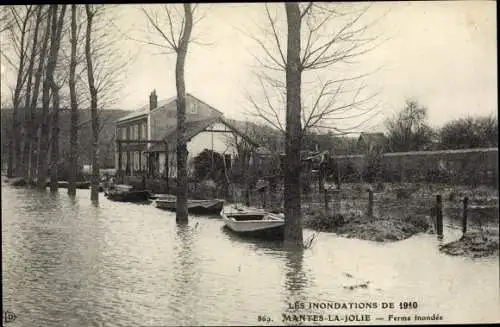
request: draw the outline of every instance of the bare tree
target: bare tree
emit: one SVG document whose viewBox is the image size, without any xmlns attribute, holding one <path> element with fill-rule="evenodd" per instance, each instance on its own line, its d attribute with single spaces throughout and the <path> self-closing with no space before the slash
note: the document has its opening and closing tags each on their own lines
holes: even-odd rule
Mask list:
<svg viewBox="0 0 500 327">
<path fill-rule="evenodd" d="M 285 216 L 285 241 L 293 246 L 293 243 L 303 245 L 303 240 L 301 218 L 300 177 L 301 167 L 300 157 L 301 145 L 301 82 L 300 59 L 300 45 L 301 17 L 300 9 L 298 3 L 285 3 L 287 18 L 288 33 L 287 42 L 287 59 L 285 67 L 286 71 L 286 116 L 285 153 L 286 157 L 285 162 L 284 182 Z"/>
<path fill-rule="evenodd" d="M 63 5 L 59 13 L 58 5 L 51 5 L 51 21 L 50 49 L 43 83 L 41 129 L 39 143 L 38 168 L 38 173 L 37 188 L 45 188 L 46 178 L 48 171 L 48 166 L 47 157 L 49 142 L 49 115 L 48 115 L 50 103 L 50 91 L 57 87 L 55 84 L 54 73 L 56 68 L 59 51 L 62 29 L 63 29 L 64 17 L 66 9 L 66 5 Z"/>
<path fill-rule="evenodd" d="M 12 93 L 12 98 L 13 112 L 12 121 L 13 127 L 9 143 L 9 150 L 8 167 L 7 176 L 12 177 L 14 173 L 19 173 L 19 169 L 14 169 L 14 167 L 21 168 L 21 141 L 20 128 L 21 126 L 18 115 L 22 96 L 22 91 L 28 77 L 26 64 L 29 60 L 28 56 L 29 54 L 29 30 L 30 22 L 34 9 L 30 4 L 26 6 L 9 6 L 9 14 L 12 19 L 2 30 L 8 32 L 8 35 L 12 49 L 12 57 L 2 51 L 2 56 L 6 59 L 8 64 L 15 70 L 16 76 L 16 81 Z M 5 16 L 8 13 L 4 12 Z"/>
<path fill-rule="evenodd" d="M 284 174 L 285 192 L 285 239 L 288 243 L 302 246 L 300 187 L 301 160 L 300 155 L 302 136 L 306 130 L 314 127 L 332 129 L 340 133 L 346 133 L 353 129 L 353 125 L 347 128 L 338 126 L 335 122 L 355 118 L 372 113 L 376 107 L 363 107 L 374 96 L 360 97 L 363 86 L 353 90 L 346 89 L 345 82 L 361 79 L 364 75 L 347 78 L 333 79 L 329 76 L 339 76 L 338 71 L 327 71 L 340 63 L 351 63 L 356 58 L 373 49 L 376 38 L 365 36 L 370 24 L 359 24 L 367 12 L 367 8 L 350 12 L 342 11 L 338 5 L 334 6 L 328 4 L 308 2 L 310 3 L 285 3 L 286 21 L 286 33 L 276 14 L 274 16 L 269 5 L 264 6 L 268 28 L 264 37 L 253 37 L 267 60 L 256 59 L 264 71 L 257 74 L 263 93 L 264 105 L 259 104 L 254 97 L 250 97 L 253 113 L 271 125 L 285 132 L 285 170 Z M 304 89 L 303 81 L 312 82 L 314 92 L 306 93 L 317 93 L 308 106 L 303 103 L 302 93 Z M 324 81 L 318 77 L 320 71 L 328 75 Z M 354 93 L 353 98 L 347 100 L 345 94 L 349 91 Z M 266 42 L 268 35 L 272 41 Z M 287 36 L 285 44 L 284 38 L 285 32 Z M 309 72 L 314 75 L 303 74 Z"/>
<path fill-rule="evenodd" d="M 187 151 L 185 133 L 186 92 L 185 87 L 184 70 L 188 47 L 191 40 L 191 35 L 194 23 L 193 17 L 198 5 L 191 6 L 188 2 L 183 5 L 183 13 L 177 5 L 163 5 L 167 25 L 165 28 L 159 23 L 158 16 L 151 13 L 144 9 L 142 10 L 157 34 L 161 37 L 161 42 L 146 42 L 148 43 L 166 49 L 168 53 L 176 53 L 176 64 L 175 68 L 177 96 L 177 186 L 176 221 L 180 223 L 188 222 L 187 200 Z"/>
<path fill-rule="evenodd" d="M 427 123 L 427 108 L 418 103 L 416 100 L 407 99 L 404 108 L 392 118 L 386 120 L 386 125 L 388 133 L 389 146 L 391 151 L 398 152 L 414 151 L 425 150 L 425 147 L 431 143 L 433 135 L 433 131 Z"/>
<path fill-rule="evenodd" d="M 91 189 L 91 201 L 97 201 L 99 196 L 99 119 L 97 110 L 98 108 L 97 89 L 95 85 L 93 65 L 91 51 L 92 29 L 93 20 L 95 12 L 91 5 L 85 5 L 87 21 L 85 48 L 87 67 L 87 71 L 89 91 L 91 99 L 91 106 L 90 104 L 92 127 L 92 166 Z"/>
<path fill-rule="evenodd" d="M 299 69 L 303 76 L 301 88 L 301 122 L 303 134 L 312 129 L 333 131 L 340 136 L 354 132 L 379 113 L 379 107 L 376 101 L 376 93 L 369 93 L 362 80 L 375 71 L 362 74 L 352 74 L 333 69 L 342 65 L 346 66 L 356 63 L 355 60 L 378 46 L 377 37 L 367 35 L 374 22 L 362 22 L 367 15 L 369 6 L 351 9 L 340 4 L 312 3 L 299 3 L 301 26 L 301 36 Z M 259 97 L 248 95 L 251 113 L 277 129 L 285 132 L 286 83 L 284 74 L 286 65 L 286 47 L 283 38 L 286 33 L 280 27 L 279 10 L 277 14 L 267 3 L 265 7 L 267 27 L 263 31 L 263 37 L 251 36 L 265 55 L 266 61 L 254 55 L 260 67 L 255 72 L 260 88 Z M 268 37 L 272 42 L 265 42 Z M 257 98 L 264 99 L 259 102 Z"/>
<path fill-rule="evenodd" d="M 75 186 L 77 170 L 78 137 L 78 130 L 77 126 L 78 122 L 78 106 L 76 90 L 76 75 L 75 77 L 77 62 L 77 44 L 78 40 L 77 35 L 77 23 L 76 16 L 77 8 L 75 4 L 71 4 L 71 37 L 70 41 L 71 47 L 71 52 L 69 80 L 70 97 L 71 107 L 71 116 L 70 139 L 70 158 L 68 180 L 68 194 L 72 196 L 76 195 L 76 186 Z"/>
<path fill-rule="evenodd" d="M 31 51 L 29 58 L 27 70 L 27 78 L 25 94 L 24 116 L 24 135 L 23 142 L 22 167 L 22 174 L 28 181 L 29 171 L 29 167 L 31 140 L 32 126 L 35 122 L 32 119 L 32 112 L 36 109 L 30 108 L 34 69 L 38 47 L 38 39 L 40 26 L 43 16 L 42 6 L 38 5 L 36 9 L 35 25 L 33 33 Z"/>
<path fill-rule="evenodd" d="M 49 7 L 46 11 L 44 22 L 45 22 L 45 31 L 44 31 L 42 44 L 38 56 L 38 65 L 34 77 L 35 78 L 31 97 L 30 108 L 30 121 L 31 123 L 27 132 L 29 139 L 29 159 L 28 180 L 30 184 L 36 179 L 38 163 L 37 161 L 38 157 L 38 129 L 39 125 L 37 119 L 37 113 L 36 111 L 39 94 L 40 86 L 42 79 L 48 53 L 48 47 L 50 35 L 52 10 Z"/>
<path fill-rule="evenodd" d="M 59 120 L 61 99 L 60 92 L 64 82 L 59 85 L 55 79 L 51 86 L 52 98 L 53 105 L 52 112 L 51 149 L 51 153 L 50 180 L 50 191 L 55 193 L 58 189 L 59 167 L 59 137 L 60 131 Z"/>
</svg>

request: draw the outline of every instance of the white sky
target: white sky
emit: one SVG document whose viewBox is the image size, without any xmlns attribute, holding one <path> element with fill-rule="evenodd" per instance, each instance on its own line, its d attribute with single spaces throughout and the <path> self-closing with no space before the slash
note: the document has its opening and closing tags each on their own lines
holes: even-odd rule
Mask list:
<svg viewBox="0 0 500 327">
<path fill-rule="evenodd" d="M 380 46 L 361 58 L 363 62 L 355 68 L 363 73 L 382 66 L 380 70 L 364 80 L 368 88 L 379 94 L 377 100 L 381 103 L 381 114 L 366 129 L 380 129 L 379 122 L 403 107 L 405 98 L 412 97 L 428 107 L 429 119 L 433 126 L 439 126 L 449 120 L 471 114 L 485 115 L 491 113 L 497 116 L 496 6 L 494 1 L 472 1 L 422 2 L 375 2 L 370 10 L 371 17 L 378 17 L 389 10 L 388 14 L 373 28 L 373 33 L 389 38 Z M 210 47 L 190 46 L 186 66 L 186 81 L 187 91 L 223 112 L 228 118 L 243 119 L 246 105 L 245 91 L 252 85 L 252 66 L 255 62 L 250 53 L 256 51 L 255 43 L 239 29 L 258 34 L 257 24 L 265 13 L 263 4 L 212 4 L 203 22 L 194 29 L 195 34 L 204 33 L 200 40 L 213 43 Z M 155 88 L 160 100 L 175 95 L 174 55 L 159 55 L 156 48 L 128 40 L 122 45 L 138 52 L 135 60 L 130 63 L 120 100 L 114 107 L 122 109 L 134 110 L 147 104 L 150 92 Z M 138 38 L 146 23 L 145 17 L 137 5 L 121 5 L 118 27 Z"/>
</svg>

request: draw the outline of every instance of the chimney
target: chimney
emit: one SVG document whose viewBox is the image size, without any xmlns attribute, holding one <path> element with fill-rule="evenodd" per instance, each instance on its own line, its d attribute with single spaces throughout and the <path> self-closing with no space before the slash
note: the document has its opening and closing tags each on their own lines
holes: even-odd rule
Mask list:
<svg viewBox="0 0 500 327">
<path fill-rule="evenodd" d="M 156 108 L 158 104 L 157 99 L 156 91 L 154 90 L 153 90 L 150 95 L 149 100 L 150 106 L 150 110 L 152 110 Z"/>
</svg>

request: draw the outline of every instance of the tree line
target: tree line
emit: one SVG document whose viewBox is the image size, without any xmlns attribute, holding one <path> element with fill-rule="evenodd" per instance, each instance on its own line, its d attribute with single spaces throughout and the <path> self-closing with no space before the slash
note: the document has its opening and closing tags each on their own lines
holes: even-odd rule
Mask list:
<svg viewBox="0 0 500 327">
<path fill-rule="evenodd" d="M 2 24 L 2 43 L 1 57 L 14 77 L 7 87 L 11 89 L 12 125 L 8 148 L 7 175 L 22 177 L 31 185 L 44 189 L 49 178 L 51 191 L 56 191 L 58 186 L 60 159 L 60 136 L 61 128 L 60 117 L 62 112 L 69 111 L 70 115 L 68 166 L 67 177 L 69 183 L 68 194 L 75 195 L 75 183 L 78 172 L 79 133 L 84 126 L 90 125 L 92 144 L 90 150 L 93 173 L 91 180 L 91 200 L 97 200 L 99 188 L 99 135 L 103 126 L 99 121 L 101 109 L 112 101 L 114 91 L 119 87 L 120 73 L 126 60 L 112 58 L 118 39 L 108 32 L 113 22 L 111 6 L 95 5 L 54 5 L 13 5 L 1 7 Z M 81 110 L 88 110 L 90 114 L 89 120 L 81 121 L 80 116 Z"/>
<path fill-rule="evenodd" d="M 408 99 L 402 109 L 393 117 L 386 120 L 386 124 L 388 144 L 387 152 L 401 152 L 431 150 L 443 150 L 477 148 L 498 147 L 498 118 L 492 115 L 482 116 L 478 115 L 474 116 L 471 115 L 453 120 L 449 121 L 439 128 L 434 128 L 429 124 L 428 117 L 428 108 L 417 101 L 413 99 Z"/>
</svg>

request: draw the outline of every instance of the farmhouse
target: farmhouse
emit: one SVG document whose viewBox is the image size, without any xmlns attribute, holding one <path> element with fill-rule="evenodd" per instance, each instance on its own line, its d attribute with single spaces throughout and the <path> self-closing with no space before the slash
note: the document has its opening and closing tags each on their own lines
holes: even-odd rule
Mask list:
<svg viewBox="0 0 500 327">
<path fill-rule="evenodd" d="M 115 166 L 124 176 L 141 176 L 145 173 L 149 178 L 162 177 L 176 177 L 177 113 L 176 96 L 159 102 L 155 90 L 150 95 L 149 104 L 119 119 L 116 123 L 116 140 L 128 141 L 123 143 L 116 149 Z M 188 93 L 186 97 L 186 136 L 188 155 L 188 168 L 194 157 L 206 149 L 222 154 L 226 160 L 226 164 L 229 168 L 237 155 L 237 150 L 234 144 L 243 140 L 252 146 L 257 147 L 256 143 L 230 123 L 223 117 L 223 113 L 192 95 Z M 166 143 L 153 142 L 149 143 L 145 141 L 163 141 Z"/>
</svg>

